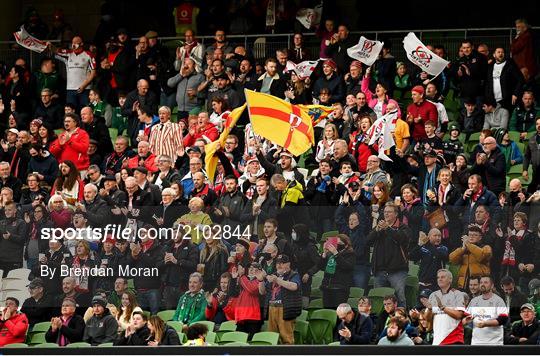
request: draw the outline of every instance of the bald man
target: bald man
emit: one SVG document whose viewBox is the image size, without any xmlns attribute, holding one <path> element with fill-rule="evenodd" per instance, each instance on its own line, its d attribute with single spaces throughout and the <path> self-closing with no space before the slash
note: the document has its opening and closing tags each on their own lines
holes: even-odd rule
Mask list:
<svg viewBox="0 0 540 356">
<path fill-rule="evenodd" d="M 88 221 L 88 225 L 92 227 L 102 227 L 106 225 L 108 218 L 111 214 L 110 209 L 107 204 L 98 194 L 98 187 L 91 183 L 84 185 L 84 199 L 83 204 L 77 205 L 76 208 L 77 211 L 85 212 Z"/>
<path fill-rule="evenodd" d="M 128 118 L 128 137 L 136 137 L 139 123 L 137 109 L 140 107 L 144 107 L 147 112 L 151 115 L 156 115 L 159 102 L 158 96 L 153 92 L 149 90 L 150 86 L 147 80 L 141 78 L 137 83 L 137 88 L 129 93 L 126 97 L 124 105 L 122 108 L 122 115 Z M 137 143 L 136 141 L 132 143 L 134 148 Z"/>
<path fill-rule="evenodd" d="M 474 159 L 474 163 L 471 169 L 471 174 L 478 174 L 482 177 L 482 181 L 486 184 L 487 188 L 493 192 L 496 196 L 505 190 L 506 184 L 506 164 L 504 155 L 498 146 L 495 137 L 488 137 L 484 139 L 483 148 L 484 152 L 477 153 L 476 157 L 471 157 Z"/>
<path fill-rule="evenodd" d="M 189 199 L 196 197 L 203 199 L 206 208 L 208 208 L 214 204 L 218 198 L 217 195 L 210 187 L 206 182 L 206 178 L 203 172 L 197 172 L 192 175 L 193 179 L 193 184 L 194 188 L 190 195 Z"/>
<path fill-rule="evenodd" d="M 111 138 L 109 132 L 108 128 L 103 117 L 94 116 L 93 110 L 87 106 L 81 109 L 81 119 L 82 123 L 81 127 L 87 132 L 91 140 L 97 141 L 97 152 L 101 157 L 105 157 L 113 151 L 113 147 Z"/>
</svg>

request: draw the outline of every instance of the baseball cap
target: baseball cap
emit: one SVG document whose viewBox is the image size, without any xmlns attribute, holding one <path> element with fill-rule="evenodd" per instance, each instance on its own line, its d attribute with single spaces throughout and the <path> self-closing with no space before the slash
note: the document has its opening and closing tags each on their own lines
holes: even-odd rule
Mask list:
<svg viewBox="0 0 540 356">
<path fill-rule="evenodd" d="M 26 286 L 32 289 L 40 287 L 44 287 L 44 284 L 42 279 L 40 278 L 35 278 Z"/>
<path fill-rule="evenodd" d="M 280 255 L 278 255 L 276 259 L 276 263 L 290 263 L 290 261 L 289 256 L 282 254 Z"/>
<path fill-rule="evenodd" d="M 522 305 L 521 304 L 520 311 L 524 309 L 528 309 L 532 311 L 536 311 L 535 310 L 534 306 L 530 303 L 526 303 Z"/>
<path fill-rule="evenodd" d="M 151 30 L 149 31 L 145 34 L 145 36 L 148 40 L 149 39 L 157 38 L 158 37 L 158 33 L 155 31 Z"/>
<path fill-rule="evenodd" d="M 189 148 L 188 147 L 187 152 L 188 154 L 193 152 L 197 153 L 201 153 L 200 148 L 197 146 L 193 146 Z"/>
<path fill-rule="evenodd" d="M 134 171 L 137 171 L 146 175 L 148 174 L 148 169 L 144 167 L 140 166 L 134 169 Z"/>
</svg>

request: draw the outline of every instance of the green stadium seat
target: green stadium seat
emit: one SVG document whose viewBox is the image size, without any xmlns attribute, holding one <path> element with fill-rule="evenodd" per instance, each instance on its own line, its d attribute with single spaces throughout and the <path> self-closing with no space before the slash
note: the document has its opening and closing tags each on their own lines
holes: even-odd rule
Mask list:
<svg viewBox="0 0 540 356">
<path fill-rule="evenodd" d="M 413 276 L 409 275 L 406 277 L 405 286 L 405 293 L 406 301 L 407 305 L 412 306 L 416 305 L 416 301 L 419 291 L 419 281 L 417 276 Z"/>
<path fill-rule="evenodd" d="M 103 343 L 98 345 L 98 347 L 113 347 L 113 344 L 115 343 L 111 342 L 106 342 L 108 343 Z"/>
<path fill-rule="evenodd" d="M 273 332 L 260 332 L 255 334 L 250 342 L 251 345 L 268 345 L 273 346 L 278 345 L 279 339 L 279 333 Z"/>
<path fill-rule="evenodd" d="M 71 343 L 66 346 L 66 347 L 73 348 L 80 348 L 91 347 L 91 344 L 84 342 L 77 342 L 75 343 Z"/>
<path fill-rule="evenodd" d="M 463 144 L 465 143 L 466 135 L 465 133 L 460 133 L 459 138 L 458 138 L 460 142 L 464 143 Z"/>
<path fill-rule="evenodd" d="M 408 275 L 411 276 L 418 276 L 419 270 L 419 265 L 412 263 L 410 263 L 409 266 L 409 270 Z"/>
<path fill-rule="evenodd" d="M 170 326 L 174 329 L 179 332 L 182 332 L 183 328 L 183 323 L 179 321 L 174 321 L 171 320 L 166 322 L 166 324 Z"/>
<path fill-rule="evenodd" d="M 50 327 L 50 322 L 48 321 L 46 322 L 44 322 L 36 323 L 32 329 L 29 333 L 30 334 L 45 332 L 47 332 Z"/>
<path fill-rule="evenodd" d="M 327 238 L 332 237 L 333 237 L 339 234 L 339 231 L 335 230 L 331 230 L 333 231 L 328 231 L 323 233 L 321 237 L 321 241 L 325 241 Z"/>
<path fill-rule="evenodd" d="M 523 177 L 522 176 L 523 168 L 523 164 L 517 164 L 510 167 L 507 172 L 507 176 L 511 178 L 510 179 Z"/>
<path fill-rule="evenodd" d="M 248 334 L 244 332 L 234 331 L 235 332 L 230 332 L 223 334 L 221 338 L 218 342 L 219 345 L 227 344 L 231 342 L 240 342 L 247 343 L 249 334 Z"/>
<path fill-rule="evenodd" d="M 479 140 L 480 132 L 475 132 L 470 135 L 468 140 L 467 143 L 466 151 L 467 153 L 471 153 L 472 151 L 476 146 L 479 142 Z"/>
<path fill-rule="evenodd" d="M 261 326 L 261 331 L 268 331 L 268 320 L 266 320 L 262 323 L 264 324 Z"/>
<path fill-rule="evenodd" d="M 247 343 L 245 342 L 241 342 L 237 341 L 235 342 L 231 342 L 223 345 L 228 346 L 251 346 Z"/>
<path fill-rule="evenodd" d="M 36 333 L 31 335 L 30 338 L 29 345 L 35 345 L 47 342 L 45 338 L 45 333 L 43 332 L 41 333 Z"/>
<path fill-rule="evenodd" d="M 13 344 L 8 344 L 3 347 L 7 348 L 25 348 L 29 347 L 29 345 L 24 343 L 11 343 Z"/>
<path fill-rule="evenodd" d="M 349 297 L 352 298 L 359 298 L 363 296 L 364 296 L 364 289 L 362 288 L 356 287 L 352 287 L 350 288 Z"/>
<path fill-rule="evenodd" d="M 236 321 L 227 321 L 223 323 L 222 323 L 219 328 L 216 332 L 218 341 L 220 340 L 222 335 L 228 332 L 233 332 L 237 330 L 237 326 L 235 322 Z"/>
<path fill-rule="evenodd" d="M 324 308 L 322 299 L 315 299 L 311 300 L 307 308 L 309 315 L 311 315 L 313 311 Z"/>
<path fill-rule="evenodd" d="M 297 322 L 299 320 L 307 321 L 308 320 L 309 312 L 306 310 L 302 310 L 300 315 L 296 318 Z"/>
<path fill-rule="evenodd" d="M 295 344 L 299 345 L 308 343 L 307 342 L 308 335 L 309 329 L 309 324 L 307 321 L 297 320 L 295 324 L 295 328 L 294 333 Z"/>
<path fill-rule="evenodd" d="M 114 128 L 109 128 L 108 131 L 109 129 L 109 134 L 112 141 L 114 143 L 118 135 L 118 129 Z"/>
<path fill-rule="evenodd" d="M 525 152 L 525 147 L 526 147 L 524 142 L 520 142 L 516 141 L 516 144 L 521 153 L 524 154 Z"/>
<path fill-rule="evenodd" d="M 371 302 L 372 306 L 372 312 L 378 314 L 382 311 L 383 307 L 383 300 L 385 296 L 390 295 L 394 295 L 396 291 L 392 288 L 384 287 L 380 287 L 378 288 L 374 288 L 369 291 L 368 296 Z"/>
<path fill-rule="evenodd" d="M 144 310 L 143 309 L 143 314 L 146 315 L 147 318 L 151 316 L 152 315 L 150 311 Z"/>
<path fill-rule="evenodd" d="M 203 324 L 207 326 L 209 332 L 210 331 L 214 331 L 215 325 L 216 324 L 212 321 L 208 321 L 204 320 L 206 321 L 199 321 L 191 323 L 190 326 L 196 324 Z"/>
<path fill-rule="evenodd" d="M 353 298 L 348 298 L 347 302 L 351 307 L 352 309 L 357 310 L 358 306 L 358 304 L 359 298 L 351 297 Z"/>
<path fill-rule="evenodd" d="M 311 293 L 310 296 L 311 299 L 318 299 L 322 298 L 322 291 L 319 287 L 315 288 L 312 287 Z"/>
<path fill-rule="evenodd" d="M 528 140 L 536 134 L 536 131 L 532 131 L 534 132 L 528 132 L 527 135 L 527 140 Z"/>
<path fill-rule="evenodd" d="M 177 333 L 179 337 L 180 343 L 183 344 L 187 342 L 188 341 L 187 338 L 186 334 L 185 334 L 182 332 L 177 332 Z"/>
<path fill-rule="evenodd" d="M 312 343 L 317 344 L 327 344 L 333 341 L 333 330 L 336 324 L 337 320 L 337 316 L 335 310 L 325 309 L 321 309 L 319 310 L 315 310 L 311 315 L 309 321 L 309 338 Z"/>
<path fill-rule="evenodd" d="M 46 342 L 44 343 L 39 344 L 32 346 L 35 348 L 58 348 L 59 346 L 59 345 L 55 343 L 50 343 Z M 112 343 L 111 344 L 112 346 Z"/>
<path fill-rule="evenodd" d="M 514 131 L 508 131 L 509 139 L 516 142 L 517 144 L 520 140 L 520 132 Z"/>
<path fill-rule="evenodd" d="M 457 278 L 459 270 L 460 265 L 450 264 L 448 266 L 448 270 L 452 273 L 453 277 L 453 280 L 452 287 L 456 288 L 457 286 L 457 282 L 458 278 Z"/>
<path fill-rule="evenodd" d="M 171 321 L 175 313 L 175 310 L 165 310 L 157 313 L 157 316 L 161 318 L 164 322 Z"/>
<path fill-rule="evenodd" d="M 217 336 L 217 334 L 215 332 L 209 331 L 206 336 L 205 341 L 210 344 L 216 344 Z M 186 340 L 187 342 L 187 338 L 186 336 Z"/>
<path fill-rule="evenodd" d="M 342 345 L 340 343 L 340 341 L 334 341 L 336 342 L 332 342 L 327 345 L 329 346 L 338 346 Z"/>
</svg>

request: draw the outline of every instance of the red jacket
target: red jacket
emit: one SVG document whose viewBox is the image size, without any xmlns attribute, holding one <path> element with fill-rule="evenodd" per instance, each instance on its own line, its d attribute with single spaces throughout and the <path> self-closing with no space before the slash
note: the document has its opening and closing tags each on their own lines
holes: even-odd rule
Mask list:
<svg viewBox="0 0 540 356">
<path fill-rule="evenodd" d="M 79 171 L 86 170 L 90 164 L 88 153 L 89 141 L 89 136 L 87 132 L 81 128 L 77 128 L 68 141 L 64 145 L 60 145 L 60 137 L 65 136 L 65 131 L 59 135 L 58 139 L 51 143 L 49 151 L 53 154 L 59 163 L 69 160 L 73 162 Z"/>
<path fill-rule="evenodd" d="M 148 157 L 144 159 L 144 167 L 150 172 L 157 172 L 158 170 L 156 162 L 156 155 L 152 152 Z M 139 162 L 141 159 L 140 155 L 136 155 L 128 160 L 128 167 L 131 168 L 135 168 L 139 167 Z"/>
<path fill-rule="evenodd" d="M 528 68 L 528 73 L 531 78 L 534 78 L 538 71 L 535 59 L 534 52 L 534 43 L 532 35 L 530 30 L 528 30 L 520 34 L 518 38 L 514 39 L 511 45 L 512 58 L 520 70 L 523 68 Z"/>
<path fill-rule="evenodd" d="M 359 131 L 355 131 L 351 136 L 349 147 L 349 152 L 356 158 L 360 173 L 365 173 L 367 169 L 367 161 L 369 157 L 374 154 L 377 154 L 378 150 L 378 146 L 379 145 L 375 144 L 371 146 L 364 142 L 357 142 L 357 138 L 359 134 Z M 368 142 L 370 140 L 365 140 Z"/>
<path fill-rule="evenodd" d="M 238 278 L 238 280 L 241 290 L 236 302 L 235 315 L 235 321 L 240 322 L 246 320 L 261 320 L 260 304 L 259 299 L 259 283 L 257 279 L 250 280 L 244 275 Z"/>
<path fill-rule="evenodd" d="M 27 316 L 23 313 L 18 313 L 12 316 L 6 321 L 0 321 L 0 348 L 8 344 L 17 343 L 24 343 L 26 338 L 26 333 L 29 326 Z"/>
<path fill-rule="evenodd" d="M 411 130 L 413 139 L 417 142 L 423 139 L 427 139 L 427 137 L 424 126 L 427 121 L 432 121 L 435 125 L 436 128 L 438 124 L 438 114 L 437 109 L 435 105 L 425 100 L 424 100 L 419 104 L 411 103 L 407 108 L 407 119 L 410 125 Z M 409 116 L 411 118 L 416 118 L 420 117 L 422 119 L 417 123 L 412 120 L 412 124 L 409 120 Z"/>
<path fill-rule="evenodd" d="M 235 309 L 237 302 L 237 298 L 230 297 L 226 305 L 223 309 L 227 320 L 234 320 L 235 316 Z M 205 313 L 206 317 L 206 320 L 214 320 L 216 314 L 218 310 L 218 301 L 216 297 L 212 295 L 212 301 L 211 305 L 207 305 Z"/>
<path fill-rule="evenodd" d="M 198 131 L 193 135 L 189 134 L 185 137 L 183 141 L 184 147 L 188 147 L 193 145 L 198 138 L 203 138 L 207 141 L 210 140 L 210 142 L 216 141 L 219 137 L 219 133 L 215 125 L 208 122 L 204 129 Z"/>
</svg>

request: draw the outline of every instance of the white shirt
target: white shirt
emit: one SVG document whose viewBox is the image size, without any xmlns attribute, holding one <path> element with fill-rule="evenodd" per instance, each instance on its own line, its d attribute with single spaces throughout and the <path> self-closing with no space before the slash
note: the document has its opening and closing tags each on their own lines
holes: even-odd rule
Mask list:
<svg viewBox="0 0 540 356">
<path fill-rule="evenodd" d="M 83 51 L 78 54 L 70 50 L 66 51 L 63 51 L 58 54 L 58 58 L 64 62 L 66 66 L 67 78 L 66 90 L 77 90 L 87 78 L 88 73 L 96 68 L 96 63 L 92 54 L 88 51 Z"/>
<path fill-rule="evenodd" d="M 473 329 L 471 345 L 503 345 L 504 337 L 504 331 L 502 325 L 491 327 L 490 326 L 482 328 L 476 327 L 478 322 L 496 319 L 500 316 L 508 316 L 509 312 L 504 300 L 496 294 L 492 294 L 492 297 L 488 299 L 484 299 L 482 295 L 473 298 L 469 304 L 467 311 L 473 318 Z"/>
<path fill-rule="evenodd" d="M 377 101 L 377 103 L 373 108 L 374 111 L 378 119 L 379 118 L 383 116 L 383 102 L 381 101 Z"/>
<path fill-rule="evenodd" d="M 494 65 L 492 75 L 493 73 L 493 92 L 495 100 L 498 102 L 503 99 L 501 86 L 500 81 L 501 74 L 504 67 L 506 63 L 506 60 L 505 62 L 499 63 L 495 63 Z"/>
<path fill-rule="evenodd" d="M 447 293 L 443 294 L 440 290 L 434 292 L 429 296 L 429 301 L 433 307 L 432 310 L 434 316 L 433 319 L 433 345 L 450 344 L 457 342 L 463 342 L 464 334 L 463 326 L 461 320 L 457 320 L 451 317 L 438 307 L 436 296 L 441 300 L 443 306 L 458 310 L 465 311 L 465 305 L 463 292 L 455 289 L 450 289 Z"/>
</svg>

